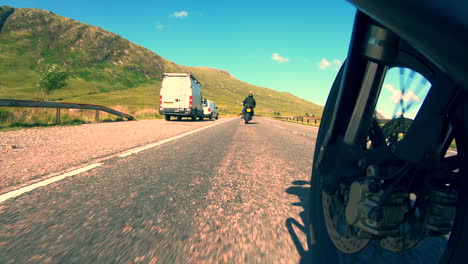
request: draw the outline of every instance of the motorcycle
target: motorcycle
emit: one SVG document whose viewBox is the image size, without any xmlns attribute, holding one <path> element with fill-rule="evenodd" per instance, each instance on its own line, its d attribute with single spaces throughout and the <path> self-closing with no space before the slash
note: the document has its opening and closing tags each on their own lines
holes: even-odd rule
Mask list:
<svg viewBox="0 0 468 264">
<path fill-rule="evenodd" d="M 316 142 L 312 171 L 309 210 L 309 246 L 313 263 L 346 263 L 346 258 L 353 263 L 376 263 L 372 256 L 377 252 L 383 256 L 399 256 L 401 260 L 406 253 L 414 259 L 433 257 L 429 262 L 450 263 L 465 263 L 468 258 L 468 74 L 468 27 L 468 10 L 456 1 L 445 2 L 442 9 L 437 1 L 349 0 L 357 9 L 348 55 L 333 84 L 325 106 Z M 376 109 L 381 105 L 380 98 L 391 91 L 396 106 L 391 118 L 386 118 Z M 408 111 L 419 101 L 421 107 L 411 116 Z M 400 90 L 388 83 L 399 78 Z M 426 95 L 416 96 L 421 89 L 427 89 Z M 414 256 L 416 251 L 426 256 Z M 418 78 L 422 79 L 419 84 L 413 82 Z M 391 72 L 396 73 L 395 78 L 390 78 Z"/>
<path fill-rule="evenodd" d="M 245 124 L 249 124 L 247 123 L 252 120 L 253 114 L 253 107 L 249 106 L 245 106 L 244 109 L 244 118 Z"/>
</svg>

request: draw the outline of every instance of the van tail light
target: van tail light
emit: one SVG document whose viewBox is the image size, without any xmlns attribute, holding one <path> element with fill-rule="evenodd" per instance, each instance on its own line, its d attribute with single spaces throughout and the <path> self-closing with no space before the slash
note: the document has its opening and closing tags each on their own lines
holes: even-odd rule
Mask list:
<svg viewBox="0 0 468 264">
<path fill-rule="evenodd" d="M 160 109 L 162 106 L 162 97 L 160 94 L 159 103 Z"/>
<path fill-rule="evenodd" d="M 191 96 L 189 96 L 189 108 L 192 108 L 193 104 L 193 97 Z"/>
<path fill-rule="evenodd" d="M 211 112 L 211 108 L 208 108 L 208 112 Z"/>
</svg>

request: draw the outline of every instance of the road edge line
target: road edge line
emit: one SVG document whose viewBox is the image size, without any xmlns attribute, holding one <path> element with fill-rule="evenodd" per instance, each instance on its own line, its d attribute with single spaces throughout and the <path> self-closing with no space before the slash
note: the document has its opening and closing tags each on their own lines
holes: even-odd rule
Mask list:
<svg viewBox="0 0 468 264">
<path fill-rule="evenodd" d="M 46 186 L 52 183 L 59 181 L 68 177 L 74 176 L 102 165 L 102 163 L 93 163 L 95 164 L 88 165 L 84 167 L 76 169 L 72 171 L 41 181 L 18 189 L 10 192 L 5 193 L 1 195 L 0 196 L 0 203 L 1 203 L 9 199 L 19 196 L 23 194 L 34 190 L 40 187 Z"/>
</svg>

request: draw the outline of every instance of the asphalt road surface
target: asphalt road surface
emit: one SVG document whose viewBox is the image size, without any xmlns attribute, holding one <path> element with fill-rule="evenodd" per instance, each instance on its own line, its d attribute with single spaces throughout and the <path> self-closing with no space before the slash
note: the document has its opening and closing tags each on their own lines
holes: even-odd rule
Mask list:
<svg viewBox="0 0 468 264">
<path fill-rule="evenodd" d="M 240 118 L 213 121 L 206 121 L 206 126 L 218 124 L 194 133 L 174 134 L 175 138 L 162 140 L 97 161 L 85 170 L 69 174 L 52 183 L 21 194 L 16 194 L 0 203 L 0 263 L 294 263 L 307 262 L 312 252 L 308 252 L 306 240 L 307 200 L 313 151 L 317 128 L 282 122 L 264 118 L 254 118 L 251 124 L 245 125 Z M 385 258 L 394 256 L 371 248 L 365 260 L 371 263 L 386 263 Z M 419 263 L 417 258 L 406 258 L 399 256 L 394 263 Z M 357 257 L 343 263 L 361 263 Z"/>
<path fill-rule="evenodd" d="M 239 117 L 221 124 L 124 157 L 116 156 L 100 162 L 100 166 L 7 200 L 0 204 L 0 263 L 217 263 L 221 262 L 238 263 L 297 263 L 301 258 L 285 224 L 288 218 L 297 218 L 302 209 L 297 195 L 286 192 L 297 181 L 308 181 L 309 177 L 316 129 L 255 117 L 252 124 L 244 125 Z M 305 233 L 300 240 L 305 245 Z M 212 124 L 220 121 L 206 122 Z"/>
</svg>

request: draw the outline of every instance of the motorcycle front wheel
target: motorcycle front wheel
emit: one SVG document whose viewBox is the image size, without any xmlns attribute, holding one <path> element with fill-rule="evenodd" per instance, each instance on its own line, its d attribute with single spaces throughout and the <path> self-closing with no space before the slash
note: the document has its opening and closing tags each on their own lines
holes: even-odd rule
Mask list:
<svg viewBox="0 0 468 264">
<path fill-rule="evenodd" d="M 346 199 L 345 195 L 331 195 L 327 193 L 324 183 L 329 175 L 320 171 L 318 167 L 319 153 L 327 147 L 327 141 L 334 126 L 344 127 L 340 124 L 333 123 L 337 119 L 333 115 L 337 105 L 344 101 L 339 96 L 339 92 L 343 71 L 340 71 L 330 92 L 324 111 L 316 142 L 311 181 L 310 198 L 308 207 L 309 211 L 309 241 L 310 255 L 314 263 L 444 263 L 466 263 L 468 248 L 468 186 L 467 161 L 468 146 L 466 139 L 468 134 L 466 119 L 468 112 L 466 93 L 459 95 L 464 98 L 460 112 L 461 117 L 455 126 L 456 150 L 460 161 L 457 166 L 460 180 L 457 191 L 458 195 L 455 219 L 450 235 L 438 237 L 427 237 L 417 238 L 414 242 L 409 239 L 404 243 L 404 238 L 390 239 L 391 243 L 394 243 L 392 250 L 385 249 L 381 245 L 384 240 L 372 239 L 363 239 L 356 236 L 357 230 L 347 224 L 345 219 Z M 332 159 L 337 157 L 329 155 L 322 157 L 321 163 L 333 163 Z"/>
</svg>

